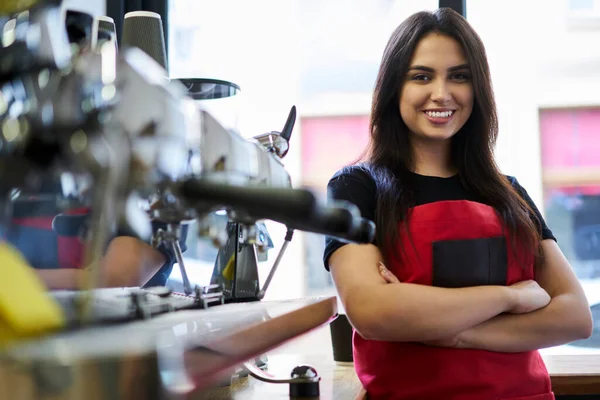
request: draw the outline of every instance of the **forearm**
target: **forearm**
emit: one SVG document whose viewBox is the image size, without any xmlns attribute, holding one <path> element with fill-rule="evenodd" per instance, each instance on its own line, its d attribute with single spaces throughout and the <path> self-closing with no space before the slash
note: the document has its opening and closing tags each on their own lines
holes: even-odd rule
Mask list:
<svg viewBox="0 0 600 400">
<path fill-rule="evenodd" d="M 161 267 L 165 261 L 163 254 L 140 240 L 130 237 L 118 237 L 112 240 L 105 254 L 100 263 L 100 273 L 102 281 L 101 285 L 107 287 L 120 287 L 143 286 Z"/>
<path fill-rule="evenodd" d="M 77 269 L 35 269 L 36 273 L 45 284 L 49 290 L 76 290 L 80 289 L 84 278 L 84 271 Z"/>
<path fill-rule="evenodd" d="M 589 336 L 589 327 L 586 323 L 589 319 L 589 307 L 582 305 L 580 301 L 575 295 L 564 294 L 554 297 L 549 305 L 539 310 L 525 314 L 510 314 L 500 315 L 461 333 L 458 337 L 459 347 L 481 349 L 500 352 L 519 352 L 528 351 L 565 344 Z"/>
<path fill-rule="evenodd" d="M 122 287 L 143 286 L 161 267 L 165 261 L 164 255 L 155 249 L 143 242 L 131 237 L 118 237 L 111 242 L 106 253 L 99 263 L 98 281 L 93 284 L 98 287 Z M 89 278 L 90 270 L 86 269 L 35 269 L 37 274 L 50 290 L 77 290 L 83 288 Z"/>
<path fill-rule="evenodd" d="M 434 340 L 455 335 L 511 309 L 515 304 L 509 288 L 500 286 L 486 286 L 452 289 L 405 283 L 398 284 L 366 287 L 350 296 L 346 309 L 349 318 L 359 333 L 367 339 L 393 341 L 417 341 Z"/>
</svg>

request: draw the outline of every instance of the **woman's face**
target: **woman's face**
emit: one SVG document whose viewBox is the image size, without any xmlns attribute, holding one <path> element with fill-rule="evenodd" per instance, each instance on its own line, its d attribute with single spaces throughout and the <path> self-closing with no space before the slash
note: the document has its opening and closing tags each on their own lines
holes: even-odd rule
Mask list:
<svg viewBox="0 0 600 400">
<path fill-rule="evenodd" d="M 416 48 L 409 66 L 400 95 L 399 105 L 401 117 L 412 133 L 411 139 L 422 141 L 442 141 L 450 138 L 458 132 L 468 119 L 472 112 L 474 97 L 469 66 L 460 44 L 452 38 L 435 33 L 430 33 L 422 38 Z"/>
</svg>

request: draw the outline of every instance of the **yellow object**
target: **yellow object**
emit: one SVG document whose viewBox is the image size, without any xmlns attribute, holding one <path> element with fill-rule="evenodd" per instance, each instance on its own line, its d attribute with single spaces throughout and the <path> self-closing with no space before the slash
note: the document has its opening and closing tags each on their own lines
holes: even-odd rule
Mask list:
<svg viewBox="0 0 600 400">
<path fill-rule="evenodd" d="M 42 335 L 61 328 L 65 326 L 65 319 L 62 309 L 47 293 L 46 287 L 20 253 L 10 245 L 0 241 L 0 348 L 14 340 L 29 337 Z"/>
<path fill-rule="evenodd" d="M 222 272 L 222 275 L 226 280 L 231 281 L 234 279 L 235 263 L 235 254 L 233 254 L 228 261 L 227 265 L 225 267 Z"/>
<path fill-rule="evenodd" d="M 0 14 L 8 14 L 18 12 L 30 8 L 38 2 L 38 0 L 0 0 Z"/>
</svg>

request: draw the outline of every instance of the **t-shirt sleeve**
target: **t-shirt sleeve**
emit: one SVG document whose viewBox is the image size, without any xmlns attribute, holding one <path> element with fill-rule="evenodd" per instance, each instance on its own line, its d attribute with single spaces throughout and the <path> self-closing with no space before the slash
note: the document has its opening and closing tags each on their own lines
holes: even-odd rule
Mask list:
<svg viewBox="0 0 600 400">
<path fill-rule="evenodd" d="M 532 210 L 537 218 L 539 222 L 540 233 L 542 240 L 549 239 L 556 241 L 556 239 L 552 232 L 546 223 L 540 212 L 531 198 L 525 189 L 520 185 L 515 177 L 508 176 L 508 178 L 511 183 L 513 187 L 521 196 L 525 200 Z"/>
<path fill-rule="evenodd" d="M 339 200 L 347 201 L 357 206 L 360 211 L 363 218 L 370 220 L 374 222 L 375 218 L 376 202 L 376 185 L 371 175 L 363 167 L 355 166 L 346 167 L 336 173 L 329 182 L 327 188 L 327 197 L 329 203 Z M 323 259 L 325 268 L 329 270 L 328 262 L 331 255 L 338 249 L 347 244 L 328 236 L 325 239 L 325 247 Z"/>
</svg>

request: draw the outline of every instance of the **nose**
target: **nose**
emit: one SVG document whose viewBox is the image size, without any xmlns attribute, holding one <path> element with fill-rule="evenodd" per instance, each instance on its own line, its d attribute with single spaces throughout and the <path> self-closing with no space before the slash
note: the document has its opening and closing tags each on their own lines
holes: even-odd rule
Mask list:
<svg viewBox="0 0 600 400">
<path fill-rule="evenodd" d="M 440 103 L 447 103 L 451 98 L 451 94 L 447 82 L 444 80 L 439 79 L 434 82 L 432 86 L 432 90 L 431 97 L 432 101 Z"/>
</svg>

